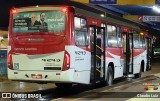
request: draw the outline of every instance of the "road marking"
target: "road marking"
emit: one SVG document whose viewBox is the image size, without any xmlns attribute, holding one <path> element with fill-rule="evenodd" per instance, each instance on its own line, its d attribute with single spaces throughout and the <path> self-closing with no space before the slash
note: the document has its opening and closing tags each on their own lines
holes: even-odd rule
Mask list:
<svg viewBox="0 0 160 101">
<path fill-rule="evenodd" d="M 51 100 L 52 101 L 63 99 L 64 98 L 59 98 Z"/>
<path fill-rule="evenodd" d="M 158 77 L 160 77 L 160 73 L 155 73 L 157 74 L 151 74 Z"/>
</svg>

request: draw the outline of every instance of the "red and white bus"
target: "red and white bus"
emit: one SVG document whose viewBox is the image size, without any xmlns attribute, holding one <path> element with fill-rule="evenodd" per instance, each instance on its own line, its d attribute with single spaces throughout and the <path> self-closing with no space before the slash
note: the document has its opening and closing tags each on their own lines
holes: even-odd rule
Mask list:
<svg viewBox="0 0 160 101">
<path fill-rule="evenodd" d="M 137 78 L 141 76 L 141 72 L 143 72 L 150 69 L 150 53 L 151 39 L 146 37 L 149 33 L 144 30 L 142 31 L 139 24 L 123 19 L 123 18 L 112 15 L 106 12 L 100 11 L 96 14 L 96 9 L 92 8 L 92 11 L 82 9 L 70 6 L 40 6 L 38 7 L 26 7 L 16 8 L 12 9 L 10 13 L 9 34 L 8 59 L 8 78 L 12 80 L 39 82 L 55 82 L 56 86 L 61 86 L 66 84 L 70 85 L 73 83 L 85 84 L 89 84 L 99 82 L 103 82 L 109 85 L 112 85 L 113 80 L 117 78 L 126 76 L 133 75 Z M 41 22 L 47 23 L 44 28 L 41 23 Z M 100 12 L 104 14 L 107 16 L 100 16 Z M 32 20 L 37 24 L 31 24 Z"/>
</svg>

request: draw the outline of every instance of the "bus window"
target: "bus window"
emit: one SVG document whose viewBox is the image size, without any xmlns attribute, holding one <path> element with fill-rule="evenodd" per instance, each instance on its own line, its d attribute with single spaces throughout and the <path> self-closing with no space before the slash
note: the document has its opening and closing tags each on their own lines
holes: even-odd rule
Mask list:
<svg viewBox="0 0 160 101">
<path fill-rule="evenodd" d="M 20 32 L 64 32 L 65 30 L 65 19 L 66 14 L 64 12 L 58 11 L 35 11 L 31 12 L 20 12 L 16 14 L 13 15 L 13 20 L 12 31 L 17 33 Z"/>
<path fill-rule="evenodd" d="M 106 25 L 107 24 L 103 23 L 102 22 L 101 27 L 106 27 Z"/>
<path fill-rule="evenodd" d="M 145 37 L 143 35 L 143 42 L 142 40 L 143 44 L 143 48 L 147 48 L 145 47 L 147 46 Z"/>
<path fill-rule="evenodd" d="M 117 35 L 118 47 L 122 47 L 122 32 L 120 27 L 117 27 Z"/>
<path fill-rule="evenodd" d="M 141 48 L 146 48 L 146 46 L 145 39 L 143 35 L 140 35 Z"/>
<path fill-rule="evenodd" d="M 134 48 L 139 48 L 140 47 L 139 44 L 139 34 L 137 32 L 133 32 L 133 40 Z"/>
<path fill-rule="evenodd" d="M 89 43 L 88 40 L 89 42 L 88 37 L 87 26 L 86 19 L 85 19 L 78 17 L 74 17 L 74 21 L 75 33 L 75 44 L 78 46 L 85 46 L 89 45 Z"/>
<path fill-rule="evenodd" d="M 118 45 L 117 46 L 117 41 L 116 28 L 115 26 L 107 25 L 107 29 L 108 37 L 108 47 L 117 47 Z"/>
<path fill-rule="evenodd" d="M 81 28 L 80 22 L 80 18 L 76 17 L 74 19 L 74 24 L 75 30 L 80 30 Z"/>
<path fill-rule="evenodd" d="M 143 36 L 139 34 L 139 38 L 141 38 L 139 40 L 140 48 L 143 48 Z"/>
<path fill-rule="evenodd" d="M 105 42 L 106 47 L 107 45 L 107 36 L 106 25 L 107 24 L 103 23 L 102 22 L 101 27 L 105 27 L 105 41 L 104 39 Z M 103 33 L 103 32 L 102 31 L 102 33 Z M 103 38 L 103 35 L 102 36 Z M 102 43 L 103 43 L 103 42 L 102 41 Z"/>
</svg>

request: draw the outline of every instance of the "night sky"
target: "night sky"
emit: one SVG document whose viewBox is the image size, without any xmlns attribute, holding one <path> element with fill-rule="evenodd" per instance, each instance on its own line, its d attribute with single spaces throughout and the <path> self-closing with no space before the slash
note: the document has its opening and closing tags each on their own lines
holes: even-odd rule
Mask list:
<svg viewBox="0 0 160 101">
<path fill-rule="evenodd" d="M 9 12 L 12 7 L 18 7 L 29 6 L 44 5 L 54 5 L 63 4 L 67 4 L 68 2 L 68 0 L 0 0 L 0 27 L 4 28 L 8 28 L 9 18 Z"/>
</svg>

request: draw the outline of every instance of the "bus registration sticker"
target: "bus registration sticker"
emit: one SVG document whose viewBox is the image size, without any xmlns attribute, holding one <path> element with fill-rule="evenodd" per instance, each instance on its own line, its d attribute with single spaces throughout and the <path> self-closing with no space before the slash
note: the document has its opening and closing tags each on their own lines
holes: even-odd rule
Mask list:
<svg viewBox="0 0 160 101">
<path fill-rule="evenodd" d="M 19 63 L 14 63 L 14 69 L 17 70 L 19 69 Z"/>
</svg>

